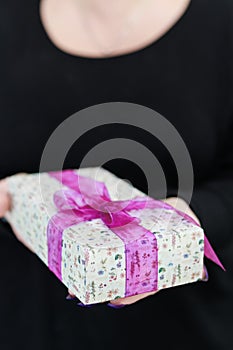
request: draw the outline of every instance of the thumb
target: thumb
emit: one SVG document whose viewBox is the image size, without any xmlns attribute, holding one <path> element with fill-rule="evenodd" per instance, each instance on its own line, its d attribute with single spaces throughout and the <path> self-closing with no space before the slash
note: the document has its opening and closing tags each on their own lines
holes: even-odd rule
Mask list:
<svg viewBox="0 0 233 350">
<path fill-rule="evenodd" d="M 10 196 L 7 191 L 7 184 L 5 179 L 4 179 L 0 181 L 0 218 L 4 216 L 6 212 L 10 209 L 11 203 Z"/>
</svg>

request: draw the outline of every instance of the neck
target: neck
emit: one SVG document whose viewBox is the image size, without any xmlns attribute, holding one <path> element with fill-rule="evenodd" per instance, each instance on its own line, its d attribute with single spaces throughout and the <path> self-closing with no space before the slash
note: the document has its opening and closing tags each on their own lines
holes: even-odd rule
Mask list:
<svg viewBox="0 0 233 350">
<path fill-rule="evenodd" d="M 83 54 L 89 56 L 94 56 L 118 54 L 135 50 L 160 37 L 172 27 L 184 12 L 191 0 L 41 0 L 41 15 L 48 33 L 53 40 L 62 50 L 73 53 Z"/>
<path fill-rule="evenodd" d="M 75 3 L 73 4 L 79 7 L 79 8 L 82 7 L 82 9 L 89 12 L 89 13 L 102 18 L 105 19 L 109 19 L 114 18 L 118 19 L 126 16 L 136 7 L 141 4 L 143 7 L 143 3 L 147 2 L 146 1 L 146 0 L 70 0 L 68 1 Z M 63 0 L 66 1 L 68 0 Z"/>
</svg>

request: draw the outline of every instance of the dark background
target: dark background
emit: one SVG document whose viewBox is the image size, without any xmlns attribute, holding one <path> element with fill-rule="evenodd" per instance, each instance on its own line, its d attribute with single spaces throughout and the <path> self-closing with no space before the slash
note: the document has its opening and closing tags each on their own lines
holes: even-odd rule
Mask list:
<svg viewBox="0 0 233 350">
<path fill-rule="evenodd" d="M 2 0 L 0 7 L 0 37 L 1 41 L 0 68 L 0 115 L 1 120 L 0 137 L 0 178 L 19 172 L 38 172 L 41 153 L 48 138 L 60 123 L 78 110 L 104 102 L 132 102 L 154 109 L 170 121 L 180 133 L 190 153 L 194 168 L 195 182 L 193 197 L 190 205 L 199 218 L 208 237 L 227 270 L 225 273 L 210 261 L 205 260 L 210 280 L 168 289 L 128 307 L 116 310 L 101 304 L 91 308 L 76 307 L 76 301 L 65 301 L 67 290 L 38 258 L 17 241 L 7 223 L 0 222 L 0 350 L 24 349 L 28 350 L 77 349 L 84 350 L 93 348 L 108 349 L 145 349 L 151 347 L 186 349 L 228 350 L 233 348 L 233 280 L 232 276 L 233 222 L 233 149 L 232 144 L 233 88 L 233 26 L 233 3 L 229 0 L 193 0 L 187 12 L 169 32 L 156 42 L 135 53 L 109 59 L 87 59 L 63 53 L 52 44 L 42 28 L 38 13 L 39 0 L 8 1 Z M 153 152 L 163 167 L 168 184 L 168 195 L 175 195 L 177 188 L 177 175 L 173 160 L 162 144 L 144 131 L 129 127 L 103 126 L 89 132 L 74 144 L 67 157 L 65 167 L 77 167 L 88 150 L 100 142 L 119 136 L 137 140 Z M 146 192 L 147 184 L 143 172 L 132 162 L 119 159 L 105 164 L 106 168 L 123 178 L 127 178 L 137 187 Z"/>
</svg>

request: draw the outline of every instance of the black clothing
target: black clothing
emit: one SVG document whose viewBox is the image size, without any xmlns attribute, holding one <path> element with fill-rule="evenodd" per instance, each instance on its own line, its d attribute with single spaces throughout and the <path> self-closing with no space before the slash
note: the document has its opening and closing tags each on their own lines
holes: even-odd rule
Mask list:
<svg viewBox="0 0 233 350">
<path fill-rule="evenodd" d="M 74 302 L 65 301 L 66 289 L 38 258 L 17 241 L 7 223 L 0 223 L 0 271 L 1 276 L 0 303 L 0 350 L 26 349 L 31 350 L 89 349 L 99 347 L 103 349 L 144 349 L 161 345 L 164 349 L 195 349 L 200 346 L 208 350 L 233 349 L 233 275 L 232 271 L 233 223 L 233 2 L 229 0 L 193 0 L 185 13 L 173 27 L 158 40 L 136 52 L 116 57 L 95 59 L 70 55 L 58 49 L 49 39 L 40 21 L 38 9 L 39 1 L 1 1 L 0 8 L 1 61 L 0 104 L 1 121 L 0 138 L 1 178 L 19 172 L 37 172 L 43 149 L 50 135 L 61 122 L 79 110 L 99 103 L 120 101 L 136 103 L 153 109 L 169 120 L 181 135 L 191 155 L 195 178 L 195 188 L 190 206 L 198 216 L 209 239 L 226 268 L 226 273 L 211 262 L 205 261 L 211 279 L 205 284 L 200 282 L 179 287 L 167 289 L 126 308 L 115 310 L 101 304 L 89 309 L 76 307 Z M 65 168 L 74 167 L 93 146 L 105 140 L 117 137 L 124 137 L 136 140 L 151 150 L 159 160 L 165 173 L 170 195 L 174 195 L 177 184 L 176 169 L 165 147 L 146 132 L 136 131 L 133 127 L 103 126 L 88 132 L 71 149 L 65 163 Z M 105 164 L 107 168 L 121 177 L 127 178 L 139 189 L 147 191 L 146 182 L 140 169 L 128 161 L 116 160 Z"/>
</svg>

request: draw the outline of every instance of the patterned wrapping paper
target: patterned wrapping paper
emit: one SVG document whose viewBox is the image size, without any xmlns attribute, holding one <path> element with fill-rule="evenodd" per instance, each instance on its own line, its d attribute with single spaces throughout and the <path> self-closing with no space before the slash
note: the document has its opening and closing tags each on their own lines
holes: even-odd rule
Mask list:
<svg viewBox="0 0 233 350">
<path fill-rule="evenodd" d="M 69 289 L 85 304 L 91 304 L 108 301 L 117 298 L 176 286 L 198 281 L 202 276 L 204 257 L 204 246 L 205 236 L 202 228 L 190 220 L 188 216 L 183 216 L 168 205 L 164 207 L 152 208 L 148 207 L 127 211 L 130 216 L 137 219 L 140 226 L 146 232 L 137 238 L 136 231 L 128 230 L 126 224 L 123 234 L 118 233 L 118 227 L 111 228 L 98 216 L 90 220 L 82 221 L 73 219 L 78 219 L 78 214 L 72 215 L 72 220 L 69 219 L 61 231 L 60 242 L 56 235 L 56 223 L 51 226 L 51 218 L 56 217 L 58 210 L 54 200 L 54 194 L 61 193 L 62 190 L 70 190 L 70 183 L 72 176 L 67 183 L 59 181 L 59 171 L 50 173 L 22 174 L 8 177 L 7 180 L 10 193 L 12 197 L 12 209 L 6 214 L 6 219 L 31 245 L 38 256 L 62 282 Z M 69 174 L 100 182 L 104 184 L 112 201 L 129 200 L 138 198 L 147 199 L 146 195 L 129 184 L 103 168 L 94 167 L 68 170 Z M 53 235 L 49 243 L 48 227 Z M 60 271 L 56 270 L 59 264 Z M 60 222 L 64 216 L 60 216 Z"/>
</svg>

